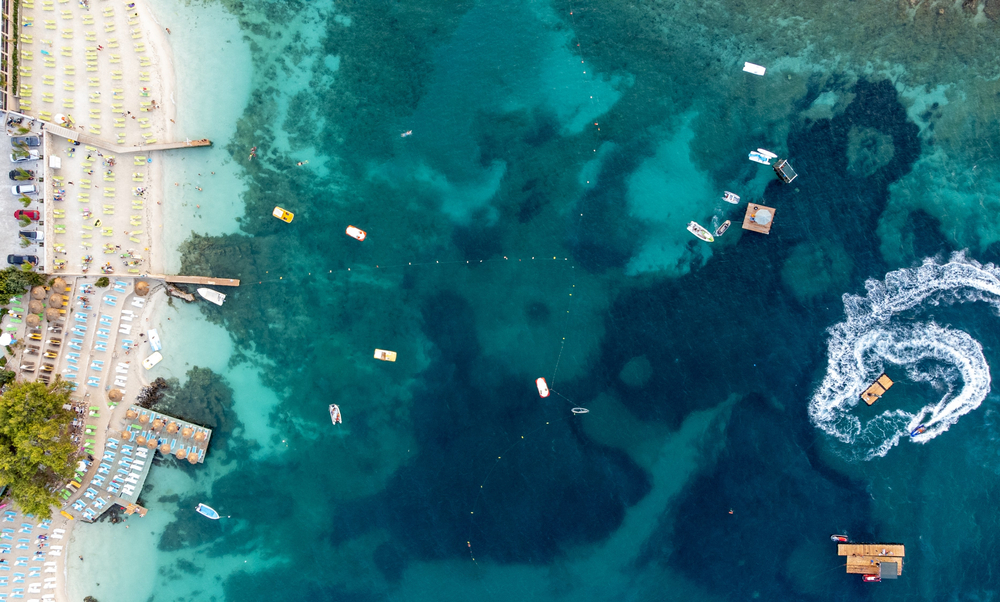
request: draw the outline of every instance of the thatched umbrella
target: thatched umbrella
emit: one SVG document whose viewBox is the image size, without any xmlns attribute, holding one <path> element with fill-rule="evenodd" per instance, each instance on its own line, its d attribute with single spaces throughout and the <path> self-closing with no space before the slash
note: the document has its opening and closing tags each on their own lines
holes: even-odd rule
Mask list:
<svg viewBox="0 0 1000 602">
<path fill-rule="evenodd" d="M 187 456 L 187 461 L 188 459 L 189 463 L 194 464 L 198 462 L 198 455 L 194 453 L 192 453 Z"/>
<path fill-rule="evenodd" d="M 121 435 L 120 435 L 123 440 L 131 440 L 132 432 L 131 430 L 127 429 L 121 431 Z"/>
<path fill-rule="evenodd" d="M 176 433 L 179 427 L 175 421 L 171 421 L 167 426 L 166 431 L 171 434 Z"/>
<path fill-rule="evenodd" d="M 28 305 L 28 309 L 30 313 L 39 314 L 43 312 L 45 307 L 43 303 L 36 299 L 32 299 Z"/>
<path fill-rule="evenodd" d="M 162 454 L 166 455 L 170 453 L 170 446 L 168 443 L 164 443 L 160 445 L 159 450 Z"/>
<path fill-rule="evenodd" d="M 45 314 L 46 319 L 50 321 L 54 321 L 60 319 L 61 315 L 58 309 L 49 307 L 51 308 L 46 309 Z"/>
<path fill-rule="evenodd" d="M 205 433 L 202 431 L 200 431 L 196 433 L 194 437 L 195 441 L 204 441 L 206 437 Z"/>
<path fill-rule="evenodd" d="M 111 389 L 108 394 L 108 398 L 112 401 L 119 402 L 123 399 L 123 395 L 120 389 Z"/>
<path fill-rule="evenodd" d="M 146 447 L 151 450 L 157 447 L 157 441 L 154 437 L 154 439 L 148 439 L 146 443 Z"/>
<path fill-rule="evenodd" d="M 149 422 L 149 415 L 147 414 L 142 414 L 139 418 L 139 422 L 143 424 L 145 424 Z"/>
<path fill-rule="evenodd" d="M 155 432 L 163 427 L 163 420 L 159 418 L 156 418 L 152 423 L 151 427 Z"/>
<path fill-rule="evenodd" d="M 49 297 L 48 302 L 49 306 L 53 308 L 61 308 L 63 304 L 62 295 L 54 294 Z"/>
<path fill-rule="evenodd" d="M 62 277 L 57 277 L 52 284 L 52 289 L 56 292 L 61 293 L 65 292 L 66 288 L 66 282 Z"/>
<path fill-rule="evenodd" d="M 190 437 L 194 430 L 190 427 L 185 427 L 181 432 L 182 438 L 186 438 Z"/>
<path fill-rule="evenodd" d="M 146 438 L 141 435 L 137 437 L 135 442 L 137 446 L 142 446 L 146 444 Z"/>
<path fill-rule="evenodd" d="M 180 448 L 175 454 L 175 455 L 178 459 L 183 460 L 187 455 L 187 450 L 184 448 Z"/>
<path fill-rule="evenodd" d="M 137 418 L 138 414 L 135 410 L 129 409 L 126 413 L 126 418 L 128 419 L 132 419 Z"/>
<path fill-rule="evenodd" d="M 139 281 L 135 286 L 135 291 L 136 295 L 141 296 L 145 296 L 150 291 L 149 284 L 145 281 Z"/>
<path fill-rule="evenodd" d="M 29 326 L 36 327 L 40 325 L 41 321 L 40 317 L 36 314 L 32 313 L 26 317 L 26 322 Z"/>
<path fill-rule="evenodd" d="M 46 289 L 41 286 L 36 286 L 31 290 L 31 295 L 34 299 L 41 300 L 46 298 L 47 294 Z"/>
</svg>

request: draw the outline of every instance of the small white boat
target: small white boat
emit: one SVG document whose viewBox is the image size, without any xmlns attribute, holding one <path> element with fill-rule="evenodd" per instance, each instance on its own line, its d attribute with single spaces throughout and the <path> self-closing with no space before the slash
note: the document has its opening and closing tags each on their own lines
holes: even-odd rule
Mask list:
<svg viewBox="0 0 1000 602">
<path fill-rule="evenodd" d="M 164 358 L 160 352 L 155 352 L 143 360 L 143 365 L 145 369 L 149 370 L 160 362 Z"/>
<path fill-rule="evenodd" d="M 379 360 L 391 362 L 395 362 L 397 358 L 397 353 L 393 351 L 384 350 L 376 349 L 374 353 L 374 358 Z"/>
<path fill-rule="evenodd" d="M 769 159 L 772 159 L 777 158 L 777 155 L 767 150 L 762 148 L 757 148 L 756 152 L 765 157 Z"/>
<path fill-rule="evenodd" d="M 342 418 L 340 410 L 338 405 L 334 404 L 329 404 L 329 410 L 332 422 L 334 425 L 342 423 Z"/>
<path fill-rule="evenodd" d="M 549 396 L 550 392 L 545 379 L 542 377 L 536 379 L 536 386 L 538 390 L 540 397 L 545 398 Z"/>
<path fill-rule="evenodd" d="M 574 414 L 582 414 L 589 413 L 589 410 L 586 408 L 579 407 L 575 407 L 571 409 Z"/>
<path fill-rule="evenodd" d="M 740 196 L 728 191 L 724 191 L 723 200 L 729 203 L 734 204 L 738 204 L 741 200 Z"/>
<path fill-rule="evenodd" d="M 759 76 L 763 76 L 766 71 L 765 67 L 748 62 L 744 63 L 743 71 L 751 73 Z"/>
<path fill-rule="evenodd" d="M 198 288 L 197 291 L 199 295 L 210 302 L 220 306 L 222 306 L 226 298 L 226 295 L 212 289 L 206 288 Z"/>
<path fill-rule="evenodd" d="M 770 158 L 761 154 L 757 151 L 751 151 L 749 154 L 748 159 L 755 162 L 765 165 L 770 165 Z"/>
<path fill-rule="evenodd" d="M 362 241 L 366 238 L 366 232 L 356 227 L 349 225 L 346 230 L 346 234 L 357 240 Z"/>
<path fill-rule="evenodd" d="M 706 229 L 693 221 L 687 225 L 687 230 L 703 241 L 711 243 L 714 239 L 711 233 Z"/>
<path fill-rule="evenodd" d="M 210 507 L 204 504 L 200 503 L 196 508 L 196 511 L 204 516 L 214 520 L 219 520 L 220 516 L 217 511 Z"/>
<path fill-rule="evenodd" d="M 714 233 L 714 237 L 719 237 L 723 235 L 727 231 L 731 224 L 731 220 L 727 220 L 717 228 Z"/>
</svg>

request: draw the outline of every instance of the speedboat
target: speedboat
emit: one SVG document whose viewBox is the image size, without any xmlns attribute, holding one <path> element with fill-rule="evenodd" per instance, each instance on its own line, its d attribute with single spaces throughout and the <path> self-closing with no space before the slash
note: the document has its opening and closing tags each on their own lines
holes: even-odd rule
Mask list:
<svg viewBox="0 0 1000 602">
<path fill-rule="evenodd" d="M 204 516 L 214 520 L 219 520 L 220 516 L 217 511 L 210 507 L 200 502 L 196 508 L 196 511 Z"/>
<path fill-rule="evenodd" d="M 729 203 L 734 204 L 738 204 L 741 200 L 740 196 L 728 191 L 724 191 L 723 200 Z"/>
<path fill-rule="evenodd" d="M 346 230 L 347 235 L 360 241 L 364 240 L 366 236 L 366 232 L 356 227 L 349 225 Z"/>
<path fill-rule="evenodd" d="M 291 223 L 294 217 L 294 214 L 278 206 L 273 209 L 272 214 L 273 216 L 287 223 Z"/>
<path fill-rule="evenodd" d="M 545 379 L 542 377 L 536 379 L 536 386 L 538 390 L 540 397 L 545 398 L 549 396 L 550 392 Z"/>
<path fill-rule="evenodd" d="M 926 432 L 927 428 L 925 425 L 921 424 L 910 432 L 910 437 L 915 437 L 925 432 Z"/>
<path fill-rule="evenodd" d="M 727 220 L 715 230 L 714 236 L 719 237 L 723 235 L 727 231 L 731 224 L 731 220 Z"/>
<path fill-rule="evenodd" d="M 835 542 L 841 542 L 845 543 L 848 542 L 848 536 L 844 535 L 839 535 L 835 534 L 830 536 L 831 540 Z"/>
<path fill-rule="evenodd" d="M 881 580 L 880 576 L 878 575 L 863 575 L 862 578 L 864 582 L 880 582 Z"/>
<path fill-rule="evenodd" d="M 329 404 L 329 410 L 333 425 L 342 423 L 342 418 L 340 410 L 338 405 L 334 404 Z"/>
<path fill-rule="evenodd" d="M 391 362 L 395 362 L 397 357 L 397 353 L 393 351 L 384 350 L 376 349 L 374 353 L 374 358 L 379 360 Z"/>
<path fill-rule="evenodd" d="M 198 288 L 197 291 L 200 296 L 209 301 L 217 305 L 222 306 L 226 298 L 226 295 L 212 289 L 206 288 Z"/>
<path fill-rule="evenodd" d="M 714 242 L 714 239 L 711 233 L 706 229 L 693 221 L 687 225 L 687 230 L 703 241 L 708 242 Z"/>
</svg>

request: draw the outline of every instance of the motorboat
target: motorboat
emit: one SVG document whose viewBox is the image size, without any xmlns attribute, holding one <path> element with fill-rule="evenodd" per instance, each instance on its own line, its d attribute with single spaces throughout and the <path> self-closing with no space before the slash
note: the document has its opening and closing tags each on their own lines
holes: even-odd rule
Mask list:
<svg viewBox="0 0 1000 602">
<path fill-rule="evenodd" d="M 715 230 L 714 236 L 719 237 L 723 235 L 727 231 L 731 224 L 731 220 L 727 220 Z"/>
<path fill-rule="evenodd" d="M 294 217 L 294 214 L 278 206 L 273 209 L 272 214 L 273 216 L 287 223 L 291 223 Z"/>
<path fill-rule="evenodd" d="M 143 367 L 148 370 L 158 364 L 164 358 L 160 352 L 155 352 L 143 360 Z"/>
<path fill-rule="evenodd" d="M 397 357 L 397 353 L 393 351 L 384 350 L 376 349 L 374 353 L 374 358 L 379 360 L 391 362 L 395 362 Z"/>
<path fill-rule="evenodd" d="M 351 237 L 357 240 L 362 241 L 366 238 L 366 232 L 350 224 L 346 229 L 346 234 Z"/>
<path fill-rule="evenodd" d="M 755 162 L 765 165 L 770 165 L 770 158 L 756 151 L 751 151 L 749 154 L 748 159 Z"/>
<path fill-rule="evenodd" d="M 703 241 L 711 243 L 714 242 L 714 238 L 710 232 L 692 220 L 687 226 L 687 230 Z"/>
<path fill-rule="evenodd" d="M 754 74 L 760 76 L 765 75 L 766 69 L 765 67 L 748 62 L 744 63 L 743 71 Z"/>
<path fill-rule="evenodd" d="M 197 291 L 199 295 L 210 302 L 222 307 L 227 295 L 211 289 L 207 288 L 198 288 Z"/>
<path fill-rule="evenodd" d="M 196 511 L 204 516 L 214 520 L 219 520 L 220 516 L 217 511 L 210 507 L 200 502 L 196 508 Z"/>
<path fill-rule="evenodd" d="M 911 431 L 910 434 L 911 437 L 915 437 L 927 431 L 926 425 L 921 424 Z"/>
<path fill-rule="evenodd" d="M 864 582 L 876 582 L 876 583 L 881 581 L 881 577 L 878 575 L 863 575 L 862 578 Z"/>
<path fill-rule="evenodd" d="M 729 203 L 734 204 L 738 204 L 741 200 L 740 196 L 728 191 L 724 191 L 723 200 Z"/>
<path fill-rule="evenodd" d="M 835 542 L 840 542 L 844 543 L 848 542 L 848 536 L 844 535 L 839 535 L 835 534 L 830 536 L 831 540 Z"/>
<path fill-rule="evenodd" d="M 338 405 L 334 404 L 329 404 L 329 410 L 331 418 L 333 424 L 338 424 L 342 423 L 342 418 L 340 410 Z"/>
<path fill-rule="evenodd" d="M 540 397 L 545 398 L 549 396 L 550 392 L 545 379 L 542 377 L 540 377 L 535 380 Z"/>
</svg>

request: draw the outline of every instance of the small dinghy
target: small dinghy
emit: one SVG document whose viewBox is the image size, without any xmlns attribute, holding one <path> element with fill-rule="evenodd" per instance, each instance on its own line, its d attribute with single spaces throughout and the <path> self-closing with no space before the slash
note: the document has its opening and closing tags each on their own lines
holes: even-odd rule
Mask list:
<svg viewBox="0 0 1000 602">
<path fill-rule="evenodd" d="M 272 212 L 273 217 L 277 218 L 287 223 L 291 223 L 294 218 L 294 214 L 276 205 Z"/>
<path fill-rule="evenodd" d="M 200 296 L 208 301 L 217 305 L 222 306 L 226 298 L 226 295 L 212 289 L 206 288 L 198 288 L 197 291 Z"/>
<path fill-rule="evenodd" d="M 574 407 L 571 411 L 575 414 L 584 414 L 589 412 L 590 411 L 586 408 L 578 407 Z"/>
<path fill-rule="evenodd" d="M 693 221 L 687 225 L 687 230 L 703 241 L 711 243 L 714 239 L 711 233 L 705 228 Z"/>
<path fill-rule="evenodd" d="M 832 541 L 836 542 L 840 542 L 844 543 L 848 542 L 848 537 L 845 535 L 841 535 L 835 534 L 830 536 Z"/>
<path fill-rule="evenodd" d="M 724 191 L 723 200 L 729 203 L 734 204 L 738 204 L 741 200 L 740 196 L 728 191 Z"/>
<path fill-rule="evenodd" d="M 397 353 L 393 351 L 384 350 L 380 349 L 376 349 L 374 353 L 374 358 L 379 360 L 391 362 L 395 362 L 397 358 Z"/>
<path fill-rule="evenodd" d="M 196 509 L 197 512 L 209 518 L 215 520 L 219 520 L 220 516 L 217 511 L 210 507 L 200 502 Z"/>
<path fill-rule="evenodd" d="M 744 63 L 743 71 L 754 74 L 759 76 L 763 76 L 766 72 L 766 68 L 762 66 L 748 62 Z"/>
<path fill-rule="evenodd" d="M 362 241 L 366 238 L 366 232 L 356 227 L 349 225 L 346 230 L 346 234 L 357 240 Z"/>
<path fill-rule="evenodd" d="M 329 410 L 332 422 L 334 425 L 342 423 L 342 419 L 340 410 L 338 405 L 334 404 L 329 404 Z"/>
<path fill-rule="evenodd" d="M 550 392 L 545 379 L 542 377 L 536 379 L 536 386 L 538 390 L 540 397 L 545 398 L 549 396 Z"/>
<path fill-rule="evenodd" d="M 881 581 L 881 579 L 879 575 L 863 575 L 863 578 L 862 576 L 864 582 L 876 582 L 876 583 Z"/>
<path fill-rule="evenodd" d="M 926 425 L 921 424 L 910 432 L 911 438 L 916 437 L 922 433 L 926 432 L 927 428 Z"/>
<path fill-rule="evenodd" d="M 715 230 L 714 236 L 719 237 L 723 235 L 727 231 L 731 224 L 731 220 L 727 220 Z"/>
</svg>

